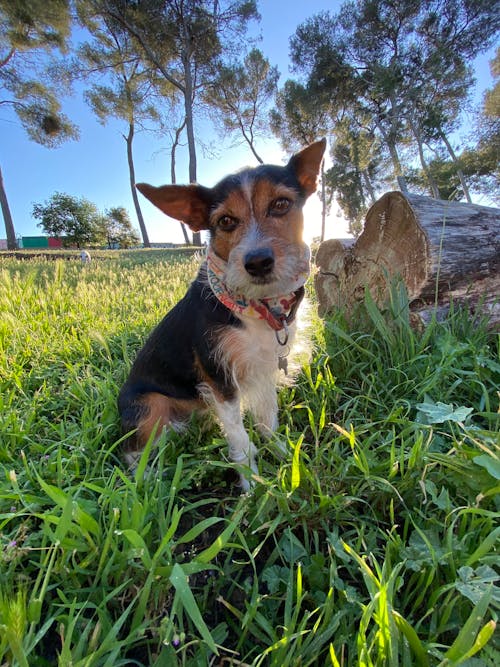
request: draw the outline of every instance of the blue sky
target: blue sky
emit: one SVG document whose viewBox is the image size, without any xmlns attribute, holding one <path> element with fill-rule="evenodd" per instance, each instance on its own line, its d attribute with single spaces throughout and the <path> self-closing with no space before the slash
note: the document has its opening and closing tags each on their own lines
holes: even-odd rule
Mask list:
<svg viewBox="0 0 500 667">
<path fill-rule="evenodd" d="M 80 141 L 67 142 L 57 149 L 47 149 L 30 141 L 13 113 L 3 108 L 0 112 L 0 163 L 17 236 L 41 234 L 31 214 L 33 203 L 43 203 L 56 191 L 85 197 L 96 204 L 100 210 L 116 206 L 126 206 L 135 225 L 135 213 L 130 192 L 125 142 L 121 136 L 124 126 L 119 122 L 110 122 L 105 126 L 101 126 L 83 100 L 83 87 L 76 87 L 74 96 L 64 101 L 63 110 L 80 128 Z M 259 25 L 252 28 L 252 33 L 261 34 L 262 40 L 258 47 L 281 72 L 280 85 L 289 77 L 288 43 L 298 24 L 321 10 L 337 11 L 341 1 L 311 0 L 299 3 L 292 0 L 260 0 L 259 9 L 262 19 Z M 196 128 L 205 143 L 214 142 L 218 154 L 204 157 L 201 148 L 198 153 L 198 181 L 210 187 L 226 174 L 248 165 L 253 166 L 256 161 L 246 146 L 231 147 L 231 141 L 222 142 L 213 131 L 208 121 L 196 119 Z M 169 157 L 166 144 L 158 136 L 144 132 L 137 135 L 134 146 L 136 179 L 158 185 L 169 182 Z M 141 205 L 151 241 L 183 242 L 178 223 L 169 219 L 141 197 Z M 480 99 L 482 91 L 492 84 L 488 64 L 493 50 L 476 60 L 476 100 Z M 259 142 L 258 149 L 265 161 L 279 163 L 287 160 L 276 139 L 270 138 Z M 306 237 L 311 238 L 319 233 L 319 206 L 314 195 L 306 211 Z M 328 222 L 327 237 L 344 236 L 346 225 L 334 212 Z M 179 182 L 187 181 L 187 146 L 178 153 L 177 173 Z M 0 224 L 0 238 L 5 238 L 3 220 Z"/>
</svg>

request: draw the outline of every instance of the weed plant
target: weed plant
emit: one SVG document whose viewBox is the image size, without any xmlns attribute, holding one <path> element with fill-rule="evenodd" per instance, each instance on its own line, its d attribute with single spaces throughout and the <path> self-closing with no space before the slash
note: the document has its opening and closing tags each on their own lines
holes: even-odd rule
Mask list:
<svg viewBox="0 0 500 667">
<path fill-rule="evenodd" d="M 359 318 L 346 322 L 341 312 L 323 322 L 314 319 L 314 352 L 295 382 L 280 391 L 281 427 L 272 441 L 260 440 L 260 474 L 251 495 L 240 496 L 218 427 L 194 420 L 186 433 L 162 435 L 158 446 L 150 443 L 134 476 L 121 463 L 116 396 L 134 356 L 147 334 L 182 294 L 196 271 L 196 260 L 172 252 L 106 254 L 86 266 L 76 261 L 0 260 L 0 664 L 27 667 L 204 666 L 208 665 L 385 667 L 436 666 L 492 667 L 500 663 L 500 649 L 494 629 L 500 603 L 498 582 L 499 398 L 499 339 L 465 311 L 454 310 L 444 323 L 433 322 L 420 333 L 411 328 L 406 294 L 395 283 L 386 310 L 380 311 L 367 293 Z"/>
</svg>

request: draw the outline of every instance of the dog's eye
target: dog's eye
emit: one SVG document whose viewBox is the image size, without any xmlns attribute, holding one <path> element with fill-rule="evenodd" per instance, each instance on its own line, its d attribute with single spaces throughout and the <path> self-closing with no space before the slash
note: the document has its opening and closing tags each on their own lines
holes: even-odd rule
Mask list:
<svg viewBox="0 0 500 667">
<path fill-rule="evenodd" d="M 223 215 L 218 219 L 217 223 L 217 227 L 223 231 L 227 232 L 231 232 L 237 227 L 239 223 L 238 219 L 235 218 L 228 215 Z"/>
<path fill-rule="evenodd" d="M 280 197 L 272 202 L 269 207 L 269 215 L 274 217 L 278 217 L 285 214 L 289 211 L 292 202 L 288 199 L 284 197 Z"/>
</svg>

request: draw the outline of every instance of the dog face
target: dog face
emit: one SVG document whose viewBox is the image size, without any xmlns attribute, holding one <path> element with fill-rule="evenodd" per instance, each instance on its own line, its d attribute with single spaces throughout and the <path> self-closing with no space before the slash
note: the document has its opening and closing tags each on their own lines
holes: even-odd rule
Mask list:
<svg viewBox="0 0 500 667">
<path fill-rule="evenodd" d="M 309 266 L 309 251 L 302 239 L 303 227 L 302 208 L 307 197 L 315 191 L 317 178 L 326 143 L 323 139 L 295 154 L 285 167 L 265 165 L 243 171 L 225 178 L 211 189 L 199 185 L 154 187 L 146 184 L 138 184 L 137 188 L 159 208 L 169 216 L 185 222 L 195 231 L 209 230 L 211 247 L 217 256 L 227 263 L 224 282 L 229 290 L 256 299 L 274 297 L 294 290 Z"/>
</svg>

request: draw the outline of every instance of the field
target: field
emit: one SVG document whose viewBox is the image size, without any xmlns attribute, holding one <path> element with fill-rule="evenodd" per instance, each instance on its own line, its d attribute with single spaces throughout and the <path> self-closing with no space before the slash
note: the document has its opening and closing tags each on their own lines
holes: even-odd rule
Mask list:
<svg viewBox="0 0 500 667">
<path fill-rule="evenodd" d="M 252 495 L 240 496 L 218 426 L 194 421 L 185 435 L 168 434 L 144 456 L 133 476 L 121 464 L 116 397 L 134 355 L 149 331 L 183 292 L 196 270 L 197 258 L 165 251 L 105 253 L 91 262 L 0 259 L 0 664 L 21 666 L 200 666 L 347 667 L 446 666 L 491 667 L 500 664 L 500 645 L 494 628 L 500 605 L 498 581 L 499 401 L 500 375 L 499 338 L 465 313 L 455 309 L 445 323 L 433 323 L 419 334 L 409 327 L 406 299 L 395 284 L 387 310 L 381 313 L 368 298 L 358 324 L 347 324 L 341 313 L 323 322 L 313 318 L 314 352 L 294 384 L 280 390 L 281 426 L 275 439 L 264 442 L 247 424 L 260 448 L 260 475 Z"/>
</svg>

